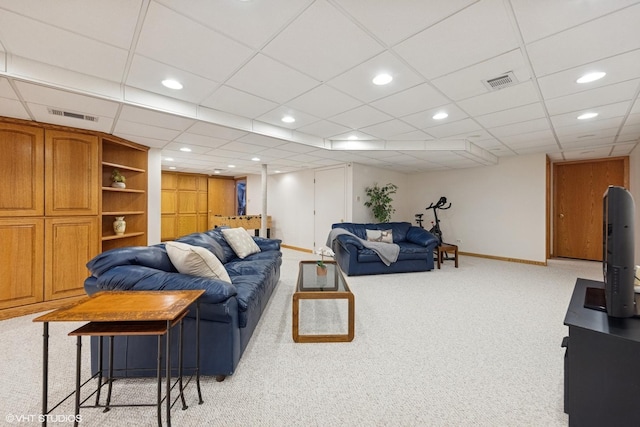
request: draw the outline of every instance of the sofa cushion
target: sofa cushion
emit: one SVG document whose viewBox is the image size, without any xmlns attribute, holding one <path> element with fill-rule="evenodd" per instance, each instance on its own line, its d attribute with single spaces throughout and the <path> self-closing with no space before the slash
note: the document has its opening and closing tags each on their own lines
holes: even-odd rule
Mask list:
<svg viewBox="0 0 640 427">
<path fill-rule="evenodd" d="M 237 256 L 231 247 L 227 242 L 224 237 L 221 230 L 229 227 L 217 227 L 214 229 L 209 230 L 202 234 L 205 234 L 210 237 L 219 245 L 223 252 L 222 256 L 216 255 L 220 260 L 223 264 L 225 264 L 232 260 L 237 258 Z"/>
<path fill-rule="evenodd" d="M 117 248 L 103 252 L 95 257 L 86 264 L 92 275 L 98 277 L 102 274 L 115 266 L 122 265 L 138 265 L 169 272 L 178 272 L 171 262 L 165 250 L 164 244 L 161 245 L 147 246 L 137 246 Z"/>
<path fill-rule="evenodd" d="M 223 245 L 227 245 L 225 239 L 220 235 L 216 237 L 212 235 L 204 233 L 193 233 L 174 240 L 180 242 L 195 246 L 199 246 L 208 249 L 212 253 L 224 264 L 226 255 Z"/>
<path fill-rule="evenodd" d="M 203 247 L 190 245 L 182 242 L 167 242 L 165 245 L 169 258 L 179 272 L 183 274 L 188 274 L 201 277 L 216 278 L 231 283 L 231 280 L 225 268 L 217 257 L 207 249 Z"/>
<path fill-rule="evenodd" d="M 260 248 L 246 230 L 242 227 L 238 227 L 236 228 L 229 228 L 221 230 L 225 239 L 239 258 L 244 258 L 251 254 L 260 252 Z"/>
</svg>

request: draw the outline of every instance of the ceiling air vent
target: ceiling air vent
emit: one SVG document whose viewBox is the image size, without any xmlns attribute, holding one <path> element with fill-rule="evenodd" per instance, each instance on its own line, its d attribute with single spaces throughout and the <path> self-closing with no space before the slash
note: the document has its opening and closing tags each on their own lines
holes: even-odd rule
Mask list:
<svg viewBox="0 0 640 427">
<path fill-rule="evenodd" d="M 491 79 L 483 80 L 483 84 L 491 91 L 494 91 L 518 84 L 519 83 L 512 71 L 505 74 Z"/>
<path fill-rule="evenodd" d="M 65 111 L 57 109 L 49 108 L 48 109 L 49 114 L 65 117 L 68 117 L 95 122 L 99 121 L 97 116 L 91 116 L 83 114 Z"/>
</svg>

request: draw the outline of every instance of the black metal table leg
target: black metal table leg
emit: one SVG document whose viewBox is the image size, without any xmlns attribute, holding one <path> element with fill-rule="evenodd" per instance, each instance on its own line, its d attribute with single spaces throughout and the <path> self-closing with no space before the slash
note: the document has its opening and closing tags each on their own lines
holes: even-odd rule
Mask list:
<svg viewBox="0 0 640 427">
<path fill-rule="evenodd" d="M 167 321 L 166 348 L 166 354 L 165 358 L 166 366 L 166 410 L 167 412 L 166 417 L 167 427 L 171 427 L 170 409 L 171 411 L 171 400 L 170 396 L 171 392 L 171 321 Z"/>
<path fill-rule="evenodd" d="M 157 412 L 158 426 L 162 427 L 162 404 L 161 406 L 162 398 L 162 378 L 161 374 L 162 358 L 162 340 L 160 335 L 158 335 L 157 340 Z"/>
<path fill-rule="evenodd" d="M 42 425 L 45 426 L 47 425 L 48 404 L 48 351 L 49 329 L 49 323 L 44 321 L 43 326 L 43 379 L 42 402 L 42 415 L 44 416 L 42 420 Z"/>
<path fill-rule="evenodd" d="M 183 389 L 184 389 L 183 382 L 183 340 L 184 324 L 183 320 L 180 321 L 179 342 L 179 357 L 178 366 L 179 386 L 179 390 L 182 403 L 182 410 L 186 410 L 188 407 L 185 400 Z"/>
<path fill-rule="evenodd" d="M 107 396 L 104 412 L 108 412 L 110 409 L 110 405 L 112 392 L 113 378 L 113 369 L 114 363 L 113 359 L 114 343 L 114 336 L 109 336 L 109 355 L 108 359 L 109 368 L 107 382 L 108 380 L 108 387 Z"/>
<path fill-rule="evenodd" d="M 103 337 L 102 335 L 98 337 L 98 366 L 99 370 L 98 375 L 98 386 L 96 394 L 96 401 L 95 406 L 99 406 L 101 387 L 102 387 L 103 371 Z"/>
<path fill-rule="evenodd" d="M 75 398 L 74 427 L 78 426 L 79 413 L 80 409 L 80 394 L 81 372 L 81 358 L 82 338 L 79 334 L 77 337 L 76 368 L 76 381 Z"/>
<path fill-rule="evenodd" d="M 197 402 L 200 404 L 204 403 L 202 396 L 200 384 L 200 310 L 200 304 L 199 299 L 196 302 L 196 382 L 199 401 Z"/>
</svg>

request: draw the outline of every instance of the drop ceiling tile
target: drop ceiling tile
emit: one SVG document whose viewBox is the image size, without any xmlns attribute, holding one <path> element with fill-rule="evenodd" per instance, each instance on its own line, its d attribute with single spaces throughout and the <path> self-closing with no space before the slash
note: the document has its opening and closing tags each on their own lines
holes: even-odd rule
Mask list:
<svg viewBox="0 0 640 427">
<path fill-rule="evenodd" d="M 623 118 L 630 106 L 630 102 L 620 102 L 612 104 L 599 106 L 591 108 L 586 108 L 582 110 L 551 116 L 551 120 L 555 128 L 559 128 L 565 126 L 584 126 L 586 127 L 592 125 L 599 126 L 599 121 L 612 118 L 618 118 L 619 123 L 621 123 Z M 598 113 L 598 116 L 594 118 L 585 120 L 578 120 L 577 117 L 582 114 L 589 112 L 594 112 Z"/>
<path fill-rule="evenodd" d="M 364 105 L 351 110 L 337 115 L 330 118 L 331 121 L 345 126 L 352 129 L 358 129 L 392 119 L 392 117 L 373 108 L 367 105 Z"/>
<path fill-rule="evenodd" d="M 159 139 L 151 137 L 126 133 L 114 132 L 113 135 L 117 136 L 126 140 L 137 143 L 141 145 L 147 146 L 151 148 L 161 148 L 168 143 L 166 139 Z"/>
<path fill-rule="evenodd" d="M 501 139 L 504 137 L 521 134 L 526 134 L 531 132 L 551 130 L 547 118 L 542 118 L 538 119 L 532 120 L 496 127 L 488 129 L 490 133 Z"/>
<path fill-rule="evenodd" d="M 630 155 L 632 151 L 636 148 L 637 144 L 638 143 L 633 143 L 629 144 L 616 144 L 613 148 L 613 150 L 611 154 L 613 156 L 623 156 Z"/>
<path fill-rule="evenodd" d="M 4 1 L 0 2 L 0 8 L 12 11 L 20 15 L 29 16 L 40 22 L 54 23 L 58 27 L 67 29 L 74 33 L 82 35 L 127 50 L 131 45 L 137 21 L 141 8 L 142 0 L 114 0 L 106 2 L 86 2 L 82 1 L 60 2 L 38 1 Z"/>
<path fill-rule="evenodd" d="M 321 81 L 325 81 L 337 75 L 382 51 L 383 47 L 332 5 L 322 0 L 314 3 L 301 14 L 295 21 L 290 24 L 263 49 L 263 53 L 311 76 Z"/>
<path fill-rule="evenodd" d="M 381 139 L 386 139 L 400 134 L 404 134 L 413 131 L 417 131 L 414 127 L 400 120 L 395 119 L 385 122 L 370 126 L 362 128 L 361 127 L 361 131 L 373 136 L 377 137 Z"/>
<path fill-rule="evenodd" d="M 314 135 L 323 138 L 329 138 L 342 133 L 348 132 L 351 128 L 339 124 L 324 120 L 322 120 L 312 124 L 296 129 L 299 131 L 310 135 Z"/>
<path fill-rule="evenodd" d="M 460 100 L 487 93 L 489 91 L 482 81 L 486 80 L 496 78 L 512 71 L 518 82 L 524 82 L 531 79 L 530 74 L 526 66 L 520 49 L 516 49 L 509 52 L 446 75 L 433 80 L 433 85 L 442 91 L 445 95 L 454 100 Z"/>
<path fill-rule="evenodd" d="M 477 116 L 476 119 L 480 124 L 486 128 L 491 128 L 519 122 L 533 119 L 544 118 L 546 114 L 541 103 L 536 102 L 531 104 L 513 108 L 508 110 Z"/>
<path fill-rule="evenodd" d="M 30 120 L 31 118 L 20 101 L 13 99 L 9 99 L 0 97 L 0 116 L 16 118 L 27 120 Z"/>
<path fill-rule="evenodd" d="M 428 133 L 436 138 L 446 138 L 475 132 L 481 130 L 481 128 L 473 119 L 464 119 L 461 120 L 425 129 Z"/>
<path fill-rule="evenodd" d="M 113 81 L 120 81 L 127 59 L 127 50 L 123 49 L 58 28 L 0 9 L 0 28 L 2 28 L 2 44 L 8 53 L 63 68 Z"/>
<path fill-rule="evenodd" d="M 515 36 L 503 2 L 498 0 L 487 0 L 477 3 L 436 24 L 416 35 L 395 46 L 394 50 L 423 75 L 428 78 L 432 79 L 502 54 L 518 47 L 518 42 Z"/>
<path fill-rule="evenodd" d="M 225 139 L 221 139 L 208 136 L 199 135 L 191 133 L 182 133 L 175 138 L 174 142 L 182 144 L 181 146 L 185 145 L 187 146 L 196 145 L 204 147 L 213 148 L 219 147 L 229 143 L 230 141 Z"/>
<path fill-rule="evenodd" d="M 504 110 L 510 109 L 539 101 L 539 97 L 533 86 L 531 81 L 504 88 L 471 98 L 466 99 L 458 102 L 458 106 L 472 116 L 478 116 Z"/>
<path fill-rule="evenodd" d="M 323 84 L 300 96 L 288 102 L 287 105 L 294 108 L 320 118 L 325 119 L 330 116 L 352 109 L 362 104 L 360 101 L 337 90 L 325 84 Z"/>
<path fill-rule="evenodd" d="M 387 138 L 387 140 L 392 141 L 421 141 L 430 140 L 434 138 L 421 130 L 415 130 L 409 132 L 398 134 Z"/>
<path fill-rule="evenodd" d="M 289 142 L 290 143 L 285 143 L 279 146 L 278 145 L 278 149 L 285 151 L 290 151 L 294 153 L 306 153 L 308 154 L 317 151 L 317 147 L 309 146 L 308 145 Z"/>
<path fill-rule="evenodd" d="M 253 50 L 225 36 L 187 18 L 170 9 L 155 2 L 151 2 L 136 47 L 136 53 L 165 64 L 170 64 L 174 67 L 211 80 L 222 82 L 234 71 L 254 54 Z M 172 25 L 165 25 L 168 21 Z"/>
<path fill-rule="evenodd" d="M 419 129 L 426 129 L 444 124 L 461 120 L 469 116 L 455 104 L 446 104 L 448 105 L 443 105 L 403 117 L 402 120 L 407 122 Z M 434 114 L 445 111 L 448 115 L 447 118 L 440 120 L 433 119 Z"/>
<path fill-rule="evenodd" d="M 640 3 L 623 10 L 594 20 L 530 44 L 526 47 L 536 76 L 542 76 L 627 52 L 640 48 L 640 23 Z M 582 49 L 576 48 L 584 45 Z"/>
<path fill-rule="evenodd" d="M 209 80 L 188 72 L 135 54 L 126 80 L 127 85 L 151 92 L 186 101 L 198 104 L 219 85 L 216 81 Z M 176 90 L 165 87 L 161 82 L 166 79 L 171 79 L 179 81 L 184 87 L 180 90 Z"/>
<path fill-rule="evenodd" d="M 319 118 L 310 115 L 286 106 L 280 106 L 257 118 L 257 120 L 287 129 L 297 129 L 318 121 Z M 296 119 L 294 123 L 286 123 L 281 120 L 286 116 L 290 116 Z"/>
<path fill-rule="evenodd" d="M 640 62 L 640 49 L 634 51 L 599 60 L 545 76 L 538 79 L 539 87 L 545 99 L 550 99 L 610 85 L 628 80 L 640 78 L 640 70 L 637 66 Z M 595 71 L 603 71 L 608 74 L 600 80 L 585 84 L 580 84 L 575 81 L 583 75 Z"/>
<path fill-rule="evenodd" d="M 255 56 L 252 60 L 235 74 L 232 78 L 227 81 L 227 84 L 238 89 L 278 103 L 284 103 L 317 86 L 319 82 L 297 71 L 260 54 Z"/>
<path fill-rule="evenodd" d="M 399 92 L 424 82 L 424 79 L 409 68 L 388 51 L 379 55 L 330 80 L 328 84 L 364 102 L 370 102 Z M 372 81 L 375 76 L 382 73 L 390 74 L 394 78 L 389 84 L 379 86 L 374 84 Z"/>
<path fill-rule="evenodd" d="M 215 29 L 237 40 L 241 40 L 248 45 L 254 48 L 260 48 L 269 40 L 273 38 L 287 23 L 291 21 L 309 6 L 315 0 L 270 0 L 266 2 L 258 1 L 197 0 L 186 1 L 180 0 L 155 0 L 162 3 L 174 10 L 178 10 L 193 20 Z"/>
<path fill-rule="evenodd" d="M 193 133 L 198 135 L 209 136 L 232 141 L 248 134 L 248 132 L 214 124 L 202 122 L 197 122 L 187 130 L 189 133 Z"/>
<path fill-rule="evenodd" d="M 582 132 L 562 135 L 558 135 L 558 139 L 563 146 L 564 147 L 569 145 L 567 144 L 590 144 L 589 141 L 596 140 L 607 140 L 611 143 L 613 143 L 614 139 L 618 132 L 618 128 L 609 128 L 607 129 L 599 129 L 587 132 L 582 131 Z"/>
<path fill-rule="evenodd" d="M 607 86 L 593 89 L 557 98 L 551 99 L 546 101 L 547 110 L 551 116 L 577 111 L 596 108 L 601 105 L 613 104 L 618 102 L 631 100 L 640 81 L 640 79 L 638 79 Z"/>
<path fill-rule="evenodd" d="M 371 103 L 372 106 L 382 111 L 395 117 L 400 117 L 423 111 L 430 108 L 447 104 L 451 101 L 431 85 L 424 83 L 375 101 Z"/>
<path fill-rule="evenodd" d="M 0 77 L 0 97 L 7 99 L 17 100 L 19 99 L 16 94 L 15 92 L 9 83 L 8 79 Z"/>
<path fill-rule="evenodd" d="M 204 100 L 201 105 L 221 111 L 227 112 L 253 119 L 258 117 L 278 106 L 278 104 L 274 102 L 246 93 L 224 85 L 216 89 L 214 93 Z"/>
<path fill-rule="evenodd" d="M 430 2 L 423 2 L 411 0 L 396 0 L 392 2 L 377 2 L 374 8 L 369 2 L 358 0 L 340 0 L 336 2 L 348 13 L 365 27 L 388 45 L 392 45 L 452 15 L 476 1 L 477 0 L 454 0 Z M 389 25 L 389 17 L 393 17 L 394 25 Z"/>
<path fill-rule="evenodd" d="M 330 139 L 333 141 L 349 140 L 364 141 L 370 141 L 380 139 L 378 138 L 360 131 L 351 131 L 343 134 L 335 135 Z"/>
<path fill-rule="evenodd" d="M 237 139 L 237 141 L 243 142 L 267 148 L 279 147 L 284 145 L 288 143 L 287 141 L 280 139 L 274 138 L 267 136 L 253 133 L 249 133 Z"/>
<path fill-rule="evenodd" d="M 150 138 L 159 140 L 170 141 L 179 135 L 180 131 L 171 129 L 157 127 L 157 126 L 150 125 L 132 122 L 125 120 L 119 119 L 116 124 L 114 131 L 114 133 L 124 134 Z"/>
<path fill-rule="evenodd" d="M 638 1 L 636 0 L 594 1 L 572 1 L 538 0 L 534 1 L 526 0 L 510 0 L 523 38 L 526 43 L 543 38 L 581 24 L 598 17 L 628 6 Z"/>
</svg>

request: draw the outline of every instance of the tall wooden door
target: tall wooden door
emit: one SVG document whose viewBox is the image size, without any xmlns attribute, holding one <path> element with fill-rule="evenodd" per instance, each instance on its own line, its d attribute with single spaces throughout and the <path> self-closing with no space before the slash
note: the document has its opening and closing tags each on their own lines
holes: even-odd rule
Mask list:
<svg viewBox="0 0 640 427">
<path fill-rule="evenodd" d="M 212 228 L 211 216 L 215 215 L 228 216 L 232 216 L 236 215 L 236 205 L 235 180 L 231 179 L 217 178 L 208 178 L 208 202 L 209 222 L 208 227 Z"/>
<path fill-rule="evenodd" d="M 589 161 L 554 164 L 554 256 L 590 260 L 602 260 L 602 196 L 609 185 L 624 186 L 628 188 L 628 157 Z"/>
</svg>

